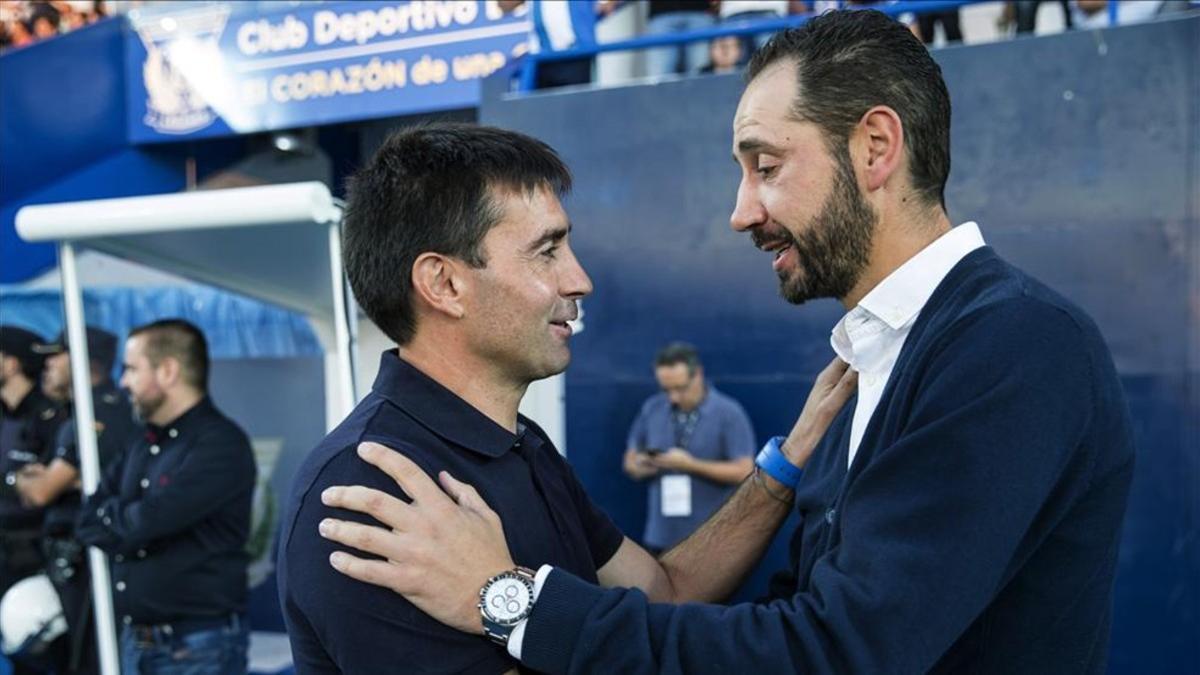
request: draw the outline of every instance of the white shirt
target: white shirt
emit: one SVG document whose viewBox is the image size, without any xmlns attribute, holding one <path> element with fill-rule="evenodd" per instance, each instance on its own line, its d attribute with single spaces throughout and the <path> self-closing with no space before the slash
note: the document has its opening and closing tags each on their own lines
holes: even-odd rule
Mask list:
<svg viewBox="0 0 1200 675">
<path fill-rule="evenodd" d="M 902 348 L 918 315 L 937 287 L 954 266 L 972 251 L 985 245 L 977 224 L 969 222 L 952 229 L 927 246 L 885 278 L 836 324 L 831 334 L 831 345 L 839 357 L 859 373 L 858 396 L 851 425 L 848 466 L 852 465 L 866 428 L 879 403 Z"/>
</svg>

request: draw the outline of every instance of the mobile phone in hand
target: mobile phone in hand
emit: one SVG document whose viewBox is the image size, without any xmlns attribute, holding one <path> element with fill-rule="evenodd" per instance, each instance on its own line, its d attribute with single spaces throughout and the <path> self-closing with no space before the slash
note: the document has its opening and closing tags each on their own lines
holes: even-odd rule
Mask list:
<svg viewBox="0 0 1200 675">
<path fill-rule="evenodd" d="M 640 452 L 644 453 L 650 456 L 655 456 L 663 453 L 663 450 L 659 448 L 641 448 Z"/>
</svg>

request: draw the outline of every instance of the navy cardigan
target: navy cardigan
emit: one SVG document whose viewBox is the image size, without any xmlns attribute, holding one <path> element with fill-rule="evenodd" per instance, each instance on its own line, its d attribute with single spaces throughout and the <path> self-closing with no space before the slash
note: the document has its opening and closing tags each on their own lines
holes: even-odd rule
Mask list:
<svg viewBox="0 0 1200 675">
<path fill-rule="evenodd" d="M 919 315 L 866 432 L 851 471 L 846 470 L 852 403 L 846 406 L 811 459 L 796 493 L 800 526 L 792 538 L 792 568 L 772 580 L 772 599 L 733 606 L 653 604 L 638 590 L 598 588 L 557 569 L 547 579 L 527 627 L 522 663 L 546 673 L 925 673 L 1101 673 L 1105 668 L 1110 628 L 1113 576 L 1134 459 L 1129 413 L 1111 357 L 1095 325 L 1076 306 L 1000 259 L 989 247 L 968 254 L 942 282 Z"/>
</svg>

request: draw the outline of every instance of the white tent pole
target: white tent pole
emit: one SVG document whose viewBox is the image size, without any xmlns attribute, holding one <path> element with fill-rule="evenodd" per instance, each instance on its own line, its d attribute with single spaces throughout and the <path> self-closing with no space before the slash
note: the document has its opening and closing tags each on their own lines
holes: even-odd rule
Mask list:
<svg viewBox="0 0 1200 675">
<path fill-rule="evenodd" d="M 89 358 L 87 349 L 82 294 L 78 279 L 74 247 L 68 240 L 59 243 L 59 252 L 72 378 L 77 443 L 81 462 L 82 488 L 86 496 L 96 492 L 101 472 L 95 429 Z M 104 553 L 95 547 L 88 547 L 88 553 L 101 669 L 102 675 L 119 675 L 118 657 L 108 563 Z"/>
<path fill-rule="evenodd" d="M 329 247 L 331 282 L 334 318 L 333 323 L 339 382 L 341 415 L 345 416 L 352 410 L 356 402 L 356 393 L 354 387 L 353 363 L 350 352 L 352 348 L 350 334 L 341 251 L 340 230 L 340 223 L 336 220 L 329 225 Z"/>
</svg>

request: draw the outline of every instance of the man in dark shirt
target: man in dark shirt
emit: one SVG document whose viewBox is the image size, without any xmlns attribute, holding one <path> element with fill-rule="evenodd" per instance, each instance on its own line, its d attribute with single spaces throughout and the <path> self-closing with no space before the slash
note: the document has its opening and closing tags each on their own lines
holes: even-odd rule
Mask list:
<svg viewBox="0 0 1200 675">
<path fill-rule="evenodd" d="M 135 413 L 145 425 L 142 436 L 134 442 L 82 507 L 77 538 L 110 554 L 116 615 L 121 626 L 121 664 L 125 673 L 202 672 L 245 673 L 248 634 L 244 618 L 247 590 L 247 543 L 256 466 L 247 435 L 234 423 L 217 410 L 207 395 L 208 355 L 205 337 L 194 325 L 181 320 L 163 320 L 134 329 L 125 343 L 123 385 L 129 392 Z"/>
<path fill-rule="evenodd" d="M 374 441 L 404 450 L 425 473 L 470 482 L 495 506 L 514 562 L 530 566 L 550 559 L 582 578 L 608 586 L 638 586 L 663 599 L 674 597 L 659 562 L 626 537 L 590 502 L 574 473 L 535 423 L 517 414 L 528 383 L 563 371 L 569 362 L 570 322 L 577 317 L 576 301 L 591 292 L 591 283 L 569 247 L 569 223 L 558 199 L 571 185 L 568 170 L 551 148 L 522 134 L 484 127 L 438 124 L 395 133 L 352 181 L 342 243 L 347 274 L 359 304 L 400 349 L 385 353 L 372 393 L 310 455 L 296 475 L 282 526 L 279 589 L 298 673 L 502 673 L 518 667 L 501 645 L 522 639 L 518 622 L 487 626 L 494 644 L 443 626 L 403 598 L 337 574 L 328 564 L 339 549 L 318 534 L 318 526 L 331 517 L 354 519 L 353 514 L 323 505 L 331 485 L 365 485 L 377 494 L 403 495 L 393 480 L 358 458 Z M 733 588 L 680 584 L 682 597 L 712 598 Z M 532 571 L 517 569 L 509 581 L 533 583 Z M 414 548 L 431 543 L 415 533 Z M 518 609 L 521 602 L 492 599 Z"/>
<path fill-rule="evenodd" d="M 51 450 L 55 433 L 63 418 L 61 408 L 42 393 L 39 384 L 44 359 L 32 348 L 45 340 L 31 331 L 3 324 L 0 328 L 0 477 L 4 478 L 0 486 L 0 596 L 19 580 L 37 572 L 41 566 L 40 538 L 44 510 L 23 504 L 16 490 L 17 477 L 24 466 L 44 461 Z"/>
<path fill-rule="evenodd" d="M 59 427 L 51 459 L 25 466 L 17 477 L 17 490 L 25 504 L 45 509 L 42 546 L 46 562 L 44 570 L 59 595 L 68 626 L 68 635 L 58 640 L 53 648 L 58 670 L 73 673 L 96 673 L 98 665 L 91 608 L 90 577 L 84 547 L 75 536 L 75 523 L 79 515 L 81 466 L 73 411 L 70 357 L 64 331 L 54 342 L 33 348 L 46 357 L 41 389 L 50 397 L 65 403 L 67 417 Z M 117 351 L 118 337 L 105 330 L 89 327 L 86 331 L 95 428 L 101 470 L 110 467 L 122 456 L 132 439 L 134 423 L 128 399 L 117 389 L 110 376 Z"/>
</svg>

